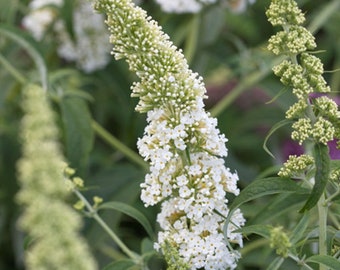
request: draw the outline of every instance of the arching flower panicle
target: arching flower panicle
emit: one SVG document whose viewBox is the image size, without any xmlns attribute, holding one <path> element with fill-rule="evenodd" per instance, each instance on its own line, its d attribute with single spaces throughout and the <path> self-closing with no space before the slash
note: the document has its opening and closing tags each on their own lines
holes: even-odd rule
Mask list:
<svg viewBox="0 0 340 270">
<path fill-rule="evenodd" d="M 170 268 L 177 269 L 234 269 L 240 254 L 230 249 L 229 241 L 242 247 L 242 235 L 234 232 L 235 226 L 229 226 L 225 236 L 223 232 L 225 218 L 229 212 L 225 198 L 227 193 L 239 194 L 239 190 L 237 186 L 238 176 L 227 168 L 223 158 L 227 156 L 226 139 L 217 128 L 217 120 L 205 111 L 203 101 L 206 91 L 202 77 L 190 70 L 182 52 L 175 47 L 157 24 L 141 9 L 128 0 L 97 0 L 95 7 L 107 14 L 106 22 L 111 33 L 111 41 L 114 45 L 113 53 L 117 59 L 125 58 L 131 70 L 136 73 L 140 80 L 132 85 L 132 96 L 140 98 L 136 110 L 147 113 L 147 124 L 143 137 L 139 139 L 137 145 L 140 153 L 146 161 L 150 161 L 150 170 L 141 186 L 141 198 L 146 207 L 161 203 L 161 212 L 156 217 L 161 229 L 154 247 L 164 252 Z M 231 217 L 233 225 L 244 226 L 245 220 L 239 210 Z"/>
</svg>

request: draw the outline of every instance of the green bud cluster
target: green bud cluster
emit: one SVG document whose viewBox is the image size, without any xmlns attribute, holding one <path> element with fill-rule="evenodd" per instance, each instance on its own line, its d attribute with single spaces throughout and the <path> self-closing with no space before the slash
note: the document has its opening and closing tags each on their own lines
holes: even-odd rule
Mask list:
<svg viewBox="0 0 340 270">
<path fill-rule="evenodd" d="M 275 227 L 277 228 L 273 228 L 270 232 L 270 247 L 276 249 L 276 253 L 281 256 L 285 258 L 288 256 L 289 249 L 290 249 L 292 245 L 290 242 L 288 237 L 286 233 L 284 232 L 282 227 Z"/>
<path fill-rule="evenodd" d="M 185 270 L 190 269 L 190 265 L 188 263 L 184 262 L 183 258 L 180 255 L 177 248 L 176 247 L 176 243 L 172 244 L 167 241 L 162 245 L 162 249 L 164 252 L 164 258 L 167 263 L 167 269 L 170 270 Z"/>
<path fill-rule="evenodd" d="M 333 170 L 330 175 L 330 178 L 332 181 L 337 183 L 340 184 L 340 168 Z"/>
<path fill-rule="evenodd" d="M 197 96 L 202 96 L 206 93 L 202 78 L 188 68 L 187 62 L 180 51 L 171 42 L 168 35 L 164 34 L 160 26 L 153 20 L 146 13 L 143 9 L 134 6 L 133 2 L 124 0 L 118 1 L 103 0 L 95 2 L 95 9 L 108 15 L 106 22 L 111 33 L 110 40 L 114 47 L 112 52 L 116 59 L 125 58 L 131 71 L 137 74 L 141 81 L 132 85 L 132 97 L 137 97 L 140 99 L 138 104 L 136 110 L 143 113 L 167 104 L 169 111 L 182 112 L 187 112 L 196 106 L 196 100 Z M 134 10 L 133 14 L 130 10 Z"/>
<path fill-rule="evenodd" d="M 306 176 L 305 175 L 314 164 L 314 159 L 313 157 L 309 155 L 304 154 L 299 156 L 294 155 L 290 155 L 288 159 L 284 164 L 284 165 L 280 170 L 278 174 L 279 176 L 284 177 L 288 177 L 296 179 L 302 179 Z"/>
<path fill-rule="evenodd" d="M 91 255 L 88 246 L 78 232 L 81 226 L 81 216 L 63 201 L 69 193 L 65 181 L 64 169 L 65 163 L 58 142 L 58 131 L 54 121 L 54 115 L 49 106 L 46 94 L 42 88 L 36 85 L 30 85 L 24 89 L 23 98 L 23 106 L 24 115 L 21 125 L 22 157 L 17 164 L 19 181 L 21 188 L 17 196 L 17 202 L 25 208 L 19 223 L 21 228 L 27 232 L 32 240 L 26 254 L 27 269 L 77 269 L 90 270 L 97 269 L 96 264 Z M 73 173 L 68 169 L 66 174 Z"/>
<path fill-rule="evenodd" d="M 268 49 L 275 54 L 283 54 L 289 58 L 273 68 L 274 74 L 280 77 L 280 81 L 287 87 L 291 88 L 293 94 L 297 97 L 297 102 L 290 107 L 286 113 L 286 118 L 296 120 L 292 126 L 292 139 L 298 141 L 300 145 L 307 141 L 318 143 L 326 144 L 335 138 L 339 138 L 340 130 L 339 113 L 337 104 L 329 98 L 325 96 L 317 98 L 311 98 L 311 93 L 326 93 L 331 91 L 322 75 L 324 71 L 323 66 L 320 59 L 305 51 L 314 49 L 316 46 L 313 35 L 301 25 L 305 20 L 304 16 L 294 0 L 272 0 L 269 8 L 266 13 L 269 21 L 275 26 L 280 26 L 284 29 L 269 39 Z"/>
</svg>

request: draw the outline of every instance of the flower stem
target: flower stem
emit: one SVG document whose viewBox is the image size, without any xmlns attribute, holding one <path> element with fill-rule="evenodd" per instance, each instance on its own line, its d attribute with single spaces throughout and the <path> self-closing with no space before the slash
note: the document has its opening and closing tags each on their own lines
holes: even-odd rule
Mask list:
<svg viewBox="0 0 340 270">
<path fill-rule="evenodd" d="M 323 194 L 320 198 L 317 205 L 318 209 L 319 217 L 319 255 L 327 255 L 327 212 L 328 210 L 326 202 L 325 195 Z M 327 270 L 327 267 L 320 265 L 320 270 Z"/>
<path fill-rule="evenodd" d="M 122 153 L 128 158 L 132 161 L 140 166 L 144 169 L 146 170 L 148 169 L 148 165 L 147 164 L 141 157 L 128 147 L 122 143 L 116 138 L 101 126 L 95 121 L 92 121 L 92 127 L 99 137 L 100 137 L 110 145 Z"/>
<path fill-rule="evenodd" d="M 113 240 L 125 254 L 135 262 L 139 264 L 141 260 L 140 256 L 136 254 L 127 247 L 105 222 L 98 214 L 97 212 L 88 201 L 77 189 L 73 189 L 73 191 L 78 198 L 84 203 L 91 217 L 96 220 L 101 227 L 106 231 Z"/>
<path fill-rule="evenodd" d="M 253 86 L 268 75 L 271 71 L 272 66 L 276 65 L 281 62 L 286 58 L 281 56 L 280 57 L 276 57 L 270 64 L 258 71 L 256 71 L 250 74 L 242 81 L 227 95 L 219 102 L 216 104 L 210 112 L 213 117 L 217 117 L 220 114 L 230 105 L 231 105 L 234 100 L 238 98 L 238 96 L 248 89 L 248 88 Z"/>
<path fill-rule="evenodd" d="M 24 76 L 5 58 L 4 58 L 2 54 L 0 54 L 0 62 L 4 67 L 16 80 L 22 84 L 25 84 L 26 82 L 26 80 Z"/>
</svg>

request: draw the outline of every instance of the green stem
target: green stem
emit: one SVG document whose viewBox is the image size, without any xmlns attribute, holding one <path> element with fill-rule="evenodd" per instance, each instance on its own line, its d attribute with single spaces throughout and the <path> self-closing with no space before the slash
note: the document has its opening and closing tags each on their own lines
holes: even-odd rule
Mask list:
<svg viewBox="0 0 340 270">
<path fill-rule="evenodd" d="M 286 57 L 280 56 L 282 57 L 277 57 L 268 65 L 264 68 L 258 71 L 253 72 L 249 75 L 242 81 L 227 95 L 218 103 L 216 104 L 210 112 L 213 117 L 217 117 L 220 114 L 242 93 L 250 87 L 254 85 L 269 74 L 271 71 L 272 66 L 274 66 L 278 64 L 283 61 Z"/>
<path fill-rule="evenodd" d="M 197 46 L 197 42 L 199 34 L 200 26 L 200 14 L 194 14 L 188 26 L 188 35 L 186 40 L 185 41 L 184 53 L 186 60 L 187 58 L 188 63 L 191 63 L 196 51 Z"/>
<path fill-rule="evenodd" d="M 326 202 L 325 195 L 323 194 L 320 198 L 317 205 L 318 209 L 319 219 L 319 255 L 327 255 L 327 216 L 328 208 Z M 327 267 L 321 264 L 319 269 L 322 270 L 327 270 Z"/>
<path fill-rule="evenodd" d="M 302 260 L 296 256 L 292 254 L 287 255 L 292 259 L 298 263 L 298 265 L 300 265 L 304 267 L 304 268 L 309 270 L 313 270 L 313 268 L 308 265 Z"/>
<path fill-rule="evenodd" d="M 77 189 L 73 189 L 73 191 L 78 198 L 83 202 L 84 202 L 85 206 L 89 212 L 91 217 L 96 220 L 99 225 L 106 231 L 113 240 L 125 254 L 139 264 L 141 261 L 141 257 L 136 254 L 129 249 L 120 239 L 110 228 L 105 222 L 98 214 L 96 211 L 88 201 Z"/>
<path fill-rule="evenodd" d="M 100 137 L 114 148 L 121 152 L 122 153 L 128 158 L 135 163 L 142 167 L 143 169 L 148 170 L 149 166 L 148 165 L 141 157 L 128 147 L 122 143 L 116 138 L 101 126 L 95 121 L 93 119 L 92 123 L 92 127 L 99 137 Z"/>
<path fill-rule="evenodd" d="M 18 81 L 22 84 L 25 84 L 26 82 L 26 80 L 24 76 L 5 58 L 4 58 L 2 54 L 0 52 L 0 62 L 9 73 Z"/>
<path fill-rule="evenodd" d="M 340 6 L 340 1 L 338 0 L 333 0 L 333 1 L 329 3 L 319 12 L 318 11 L 318 16 L 311 22 L 308 28 L 309 31 L 314 34 L 325 22 L 329 21 L 331 15 L 337 12 Z"/>
</svg>

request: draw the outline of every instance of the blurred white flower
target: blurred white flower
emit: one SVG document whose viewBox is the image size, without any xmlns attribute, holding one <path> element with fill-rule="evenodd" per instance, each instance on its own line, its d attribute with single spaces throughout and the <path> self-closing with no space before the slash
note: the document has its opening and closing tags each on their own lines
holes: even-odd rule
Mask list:
<svg viewBox="0 0 340 270">
<path fill-rule="evenodd" d="M 52 6 L 58 7 L 62 6 L 64 0 L 32 0 L 29 5 L 30 12 L 23 19 L 22 23 L 25 28 L 30 31 L 35 39 L 41 41 L 45 33 L 48 28 L 57 17 L 57 10 Z"/>
<path fill-rule="evenodd" d="M 202 4 L 195 0 L 155 0 L 155 2 L 159 4 L 162 10 L 167 13 L 196 13 L 200 11 L 202 7 Z"/>
<path fill-rule="evenodd" d="M 155 0 L 155 2 L 159 4 L 162 10 L 167 13 L 198 13 L 204 6 L 212 4 L 219 2 L 219 0 Z M 252 4 L 257 0 L 222 0 L 221 2 L 225 4 L 231 11 L 237 13 L 243 13 L 246 9 L 248 4 Z"/>
<path fill-rule="evenodd" d="M 104 67 L 110 60 L 110 51 L 112 47 L 109 42 L 109 37 L 108 32 L 104 24 L 104 17 L 100 14 L 94 13 L 91 3 L 85 0 L 78 0 L 75 2 L 72 21 L 73 25 L 74 37 L 72 37 L 65 26 L 64 22 L 58 15 L 58 9 L 64 4 L 63 0 L 34 0 L 29 4 L 30 12 L 24 17 L 22 22 L 24 27 L 29 31 L 36 40 L 41 41 L 49 28 L 54 21 L 53 29 L 58 47 L 57 51 L 59 56 L 68 61 L 75 61 L 79 68 L 86 72 L 91 72 Z"/>
<path fill-rule="evenodd" d="M 91 72 L 101 68 L 105 67 L 110 60 L 110 51 L 112 47 L 109 42 L 109 35 L 105 26 L 103 16 L 94 12 L 90 2 L 84 1 L 78 1 L 78 2 L 75 8 L 73 16 L 73 21 L 74 39 L 71 38 L 64 25 L 63 21 L 59 21 L 56 25 L 56 31 L 60 44 L 58 48 L 58 54 L 63 58 L 69 61 L 76 61 L 77 65 L 85 72 Z"/>
</svg>

